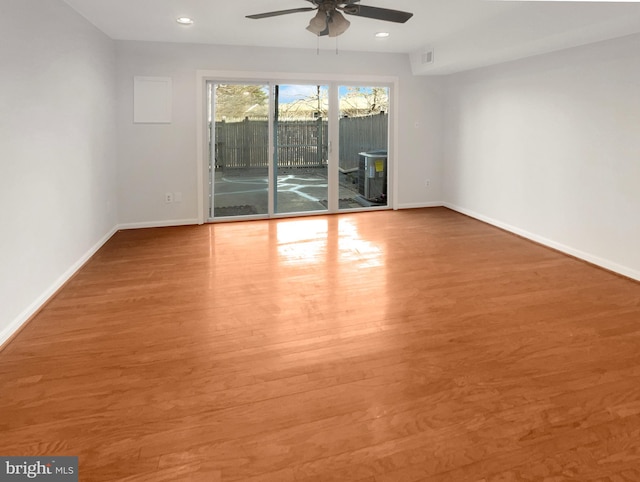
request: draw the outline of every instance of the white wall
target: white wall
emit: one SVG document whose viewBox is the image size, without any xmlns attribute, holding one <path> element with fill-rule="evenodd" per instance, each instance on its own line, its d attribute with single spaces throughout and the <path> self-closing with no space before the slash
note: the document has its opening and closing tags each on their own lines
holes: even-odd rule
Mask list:
<svg viewBox="0 0 640 482">
<path fill-rule="evenodd" d="M 197 218 L 196 72 L 200 70 L 358 75 L 397 76 L 400 80 L 399 123 L 399 202 L 401 207 L 419 206 L 440 202 L 441 104 L 439 93 L 440 80 L 412 76 L 408 55 L 358 53 L 323 51 L 318 56 L 314 50 L 253 48 L 188 44 L 118 41 L 117 46 L 118 70 L 119 188 L 120 222 L 126 226 L 155 225 L 195 222 Z M 173 122 L 166 125 L 133 124 L 133 80 L 135 76 L 171 77 L 173 84 Z M 164 192 L 183 192 L 183 203 L 164 204 Z M 423 180 L 428 177 L 432 180 L 432 188 L 426 191 Z"/>
<path fill-rule="evenodd" d="M 74 272 L 83 260 L 112 233 L 116 223 L 115 74 L 115 44 L 60 0 L 0 0 L 0 206 L 0 345 Z"/>
<path fill-rule="evenodd" d="M 640 36 L 635 35 L 447 77 L 444 126 L 445 136 L 444 156 L 445 198 L 447 205 L 624 274 L 640 280 Z"/>
</svg>

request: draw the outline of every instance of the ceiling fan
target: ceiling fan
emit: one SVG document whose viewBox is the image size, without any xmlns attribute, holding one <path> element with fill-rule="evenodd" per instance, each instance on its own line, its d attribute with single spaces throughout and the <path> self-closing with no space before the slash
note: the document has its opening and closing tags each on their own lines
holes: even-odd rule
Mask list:
<svg viewBox="0 0 640 482">
<path fill-rule="evenodd" d="M 317 11 L 316 15 L 312 18 L 307 28 L 311 32 L 319 36 L 337 37 L 345 32 L 349 28 L 350 23 L 343 14 L 399 23 L 404 23 L 412 17 L 413 13 L 383 8 L 360 5 L 360 0 L 304 0 L 314 5 L 313 7 L 306 7 L 249 15 L 245 18 L 260 19 L 300 12 Z"/>
</svg>

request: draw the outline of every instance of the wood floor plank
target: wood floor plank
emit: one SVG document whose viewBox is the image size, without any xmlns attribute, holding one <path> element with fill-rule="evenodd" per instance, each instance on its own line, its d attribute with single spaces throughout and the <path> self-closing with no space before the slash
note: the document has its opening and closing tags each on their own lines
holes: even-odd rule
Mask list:
<svg viewBox="0 0 640 482">
<path fill-rule="evenodd" d="M 640 480 L 640 284 L 442 208 L 126 231 L 117 233 L 0 354 L 0 453 L 8 455 L 78 455 L 82 481 L 287 481 Z"/>
</svg>

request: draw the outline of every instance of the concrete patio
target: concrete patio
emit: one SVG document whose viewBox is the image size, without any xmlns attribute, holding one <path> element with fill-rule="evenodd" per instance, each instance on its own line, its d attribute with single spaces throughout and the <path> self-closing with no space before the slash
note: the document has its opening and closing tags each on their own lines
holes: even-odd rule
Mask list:
<svg viewBox="0 0 640 482">
<path fill-rule="evenodd" d="M 268 169 L 257 169 L 234 169 L 216 172 L 214 188 L 214 218 L 223 217 L 268 214 Z M 327 210 L 327 190 L 328 186 L 326 168 L 307 168 L 303 169 L 289 168 L 279 170 L 277 180 L 276 213 L 281 214 Z M 381 204 L 367 203 L 358 192 L 357 175 L 340 173 L 339 191 L 340 209 L 350 209 L 363 208 Z"/>
</svg>

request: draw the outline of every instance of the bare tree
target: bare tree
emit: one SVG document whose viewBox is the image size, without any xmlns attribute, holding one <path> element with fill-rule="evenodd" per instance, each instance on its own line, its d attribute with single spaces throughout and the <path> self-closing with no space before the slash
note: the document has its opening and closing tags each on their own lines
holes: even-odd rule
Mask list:
<svg viewBox="0 0 640 482">
<path fill-rule="evenodd" d="M 378 114 L 388 112 L 389 101 L 388 96 L 388 89 L 385 87 L 348 87 L 345 95 L 341 97 L 340 107 L 342 114 L 352 117 L 375 115 Z"/>
<path fill-rule="evenodd" d="M 242 120 L 246 118 L 259 118 L 264 119 L 267 115 L 268 101 L 269 97 L 263 86 L 257 85 L 225 84 L 218 84 L 215 91 L 216 99 L 216 103 L 215 116 L 217 121 L 235 121 Z"/>
</svg>

